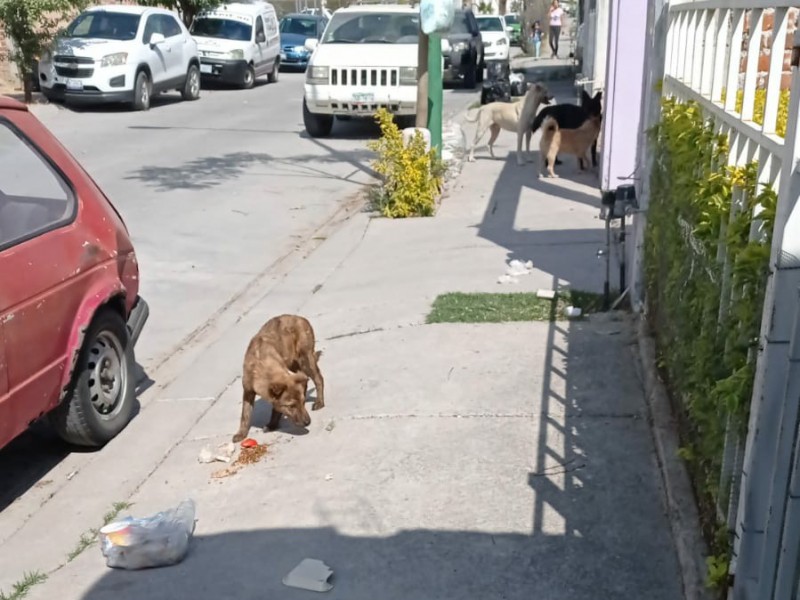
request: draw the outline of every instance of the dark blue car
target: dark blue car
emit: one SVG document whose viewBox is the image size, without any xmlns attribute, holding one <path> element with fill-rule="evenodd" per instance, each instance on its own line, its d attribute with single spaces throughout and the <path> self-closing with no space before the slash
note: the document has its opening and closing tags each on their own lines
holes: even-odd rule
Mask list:
<svg viewBox="0 0 800 600">
<path fill-rule="evenodd" d="M 303 46 L 308 38 L 320 39 L 328 21 L 324 16 L 318 15 L 297 13 L 284 16 L 280 22 L 281 68 L 292 68 L 305 69 L 312 53 Z"/>
</svg>

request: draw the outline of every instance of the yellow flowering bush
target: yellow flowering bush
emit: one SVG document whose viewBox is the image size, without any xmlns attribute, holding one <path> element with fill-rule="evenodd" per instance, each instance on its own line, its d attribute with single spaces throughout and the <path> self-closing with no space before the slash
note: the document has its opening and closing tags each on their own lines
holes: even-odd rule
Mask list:
<svg viewBox="0 0 800 600">
<path fill-rule="evenodd" d="M 776 134 L 782 138 L 785 138 L 788 117 L 790 94 L 790 90 L 786 89 L 780 91 L 779 100 L 778 113 L 776 123 Z M 756 89 L 753 114 L 753 121 L 757 124 L 763 124 L 766 105 L 766 89 Z M 741 113 L 743 106 L 743 90 L 737 90 L 735 108 L 736 112 Z M 726 90 L 723 88 L 722 93 L 721 102 L 724 103 L 726 98 Z"/>
<path fill-rule="evenodd" d="M 383 180 L 375 199 L 376 206 L 383 216 L 391 218 L 402 218 L 416 216 L 431 216 L 434 212 L 437 198 L 441 190 L 443 175 L 442 164 L 434 149 L 428 150 L 421 132 L 416 132 L 407 145 L 403 141 L 402 132 L 394 122 L 392 114 L 385 109 L 379 109 L 375 116 L 381 131 L 381 138 L 368 142 L 368 148 L 376 152 L 378 156 L 372 167 L 382 176 Z"/>
</svg>

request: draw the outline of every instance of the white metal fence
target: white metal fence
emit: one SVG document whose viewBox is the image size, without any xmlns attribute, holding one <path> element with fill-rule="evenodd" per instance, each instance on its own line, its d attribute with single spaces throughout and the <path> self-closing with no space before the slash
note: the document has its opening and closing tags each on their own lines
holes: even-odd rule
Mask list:
<svg viewBox="0 0 800 600">
<path fill-rule="evenodd" d="M 731 492 L 718 500 L 718 517 L 736 534 L 731 569 L 735 582 L 730 594 L 737 600 L 788 600 L 797 598 L 800 581 L 800 438 L 798 434 L 800 399 L 800 314 L 798 296 L 800 281 L 800 214 L 794 212 L 800 190 L 798 167 L 798 107 L 800 103 L 800 82 L 794 54 L 790 66 L 786 64 L 787 50 L 800 44 L 795 32 L 795 44 L 787 33 L 797 17 L 798 1 L 760 0 L 672 0 L 669 4 L 663 94 L 697 102 L 729 141 L 731 167 L 758 162 L 758 186 L 770 186 L 779 196 L 773 236 L 770 269 L 747 439 L 743 439 L 729 426 L 719 487 Z M 791 91 L 784 137 L 777 133 L 778 115 L 789 86 Z M 731 214 L 744 205 L 741 189 L 733 192 Z M 736 296 L 723 285 L 722 313 Z M 723 254 L 723 279 L 731 267 Z M 757 227 L 752 227 L 751 236 L 761 235 Z"/>
</svg>

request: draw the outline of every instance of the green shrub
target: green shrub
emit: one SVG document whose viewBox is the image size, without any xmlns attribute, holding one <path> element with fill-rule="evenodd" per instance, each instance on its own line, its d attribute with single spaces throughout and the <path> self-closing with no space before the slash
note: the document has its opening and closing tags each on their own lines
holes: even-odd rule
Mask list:
<svg viewBox="0 0 800 600">
<path fill-rule="evenodd" d="M 778 112 L 775 126 L 777 135 L 783 138 L 785 137 L 788 117 L 790 94 L 790 90 L 780 90 Z M 763 125 L 766 106 L 766 90 L 762 89 L 757 89 L 755 93 L 753 121 L 759 125 Z M 743 90 L 737 90 L 735 108 L 736 112 L 741 113 L 743 106 Z M 727 94 L 727 90 L 723 88 L 722 92 L 721 101 L 724 104 Z"/>
<path fill-rule="evenodd" d="M 771 188 L 756 185 L 757 165 L 753 163 L 741 168 L 728 167 L 728 139 L 715 132 L 714 125 L 696 103 L 664 98 L 660 123 L 651 131 L 656 159 L 651 175 L 651 192 L 645 248 L 645 264 L 648 302 L 659 351 L 659 364 L 681 415 L 682 457 L 687 460 L 704 520 L 704 530 L 715 557 L 710 580 L 717 583 L 729 552 L 727 536 L 717 536 L 716 503 L 722 497 L 722 506 L 727 506 L 728 482 L 720 490 L 720 473 L 727 423 L 745 433 L 753 382 L 755 355 L 764 298 L 776 197 Z M 731 216 L 731 207 L 735 200 L 737 209 Z M 751 228 L 760 234 L 751 238 Z"/>
</svg>

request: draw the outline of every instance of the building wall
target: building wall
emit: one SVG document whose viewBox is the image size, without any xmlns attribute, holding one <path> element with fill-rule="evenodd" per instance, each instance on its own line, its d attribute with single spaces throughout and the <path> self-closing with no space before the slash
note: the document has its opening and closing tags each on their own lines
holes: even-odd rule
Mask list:
<svg viewBox="0 0 800 600">
<path fill-rule="evenodd" d="M 764 9 L 763 27 L 758 67 L 759 71 L 757 84 L 759 88 L 766 88 L 767 78 L 771 53 L 770 45 L 774 22 L 775 8 Z M 790 8 L 787 15 L 787 33 L 785 47 L 783 51 L 783 69 L 781 81 L 781 89 L 788 90 L 791 84 L 791 67 L 790 63 L 794 32 L 797 28 L 796 22 L 800 8 Z M 746 34 L 741 51 L 740 71 L 742 78 L 746 68 L 746 50 L 749 36 Z M 749 21 L 750 11 L 745 14 L 745 32 L 750 32 Z"/>
</svg>

